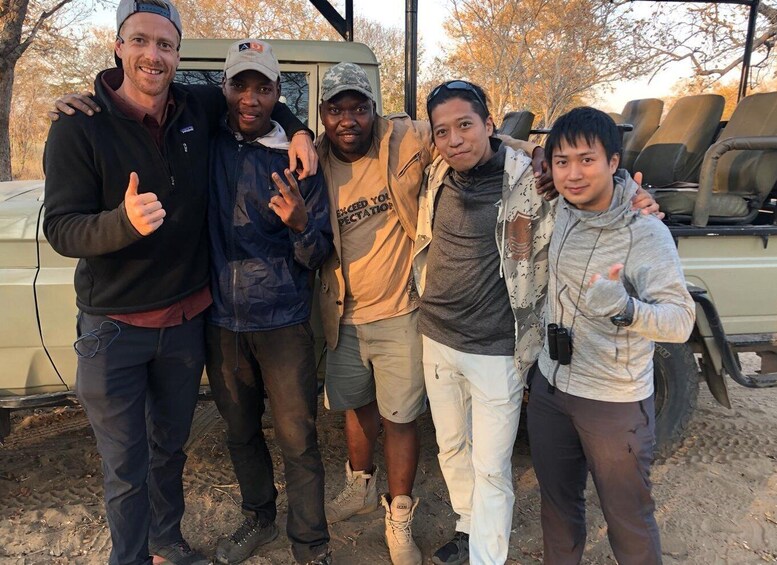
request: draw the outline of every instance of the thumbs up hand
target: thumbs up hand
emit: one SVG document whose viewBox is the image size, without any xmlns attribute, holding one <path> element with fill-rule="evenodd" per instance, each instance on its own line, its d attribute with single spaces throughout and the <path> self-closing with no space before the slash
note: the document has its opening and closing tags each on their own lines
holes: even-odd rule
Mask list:
<svg viewBox="0 0 777 565">
<path fill-rule="evenodd" d="M 591 314 L 595 316 L 610 317 L 619 314 L 625 309 L 629 296 L 621 280 L 621 273 L 624 267 L 622 263 L 610 265 L 606 279 L 599 273 L 595 273 L 589 281 L 585 296 L 586 304 Z"/>
<path fill-rule="evenodd" d="M 622 263 L 617 263 L 610 266 L 608 273 L 608 280 L 613 281 L 620 281 L 620 274 L 624 266 Z M 591 278 L 589 282 L 589 288 L 602 278 L 602 275 L 596 272 Z"/>
<path fill-rule="evenodd" d="M 166 213 L 156 195 L 156 194 L 149 192 L 138 194 L 139 179 L 137 173 L 133 172 L 130 175 L 128 187 L 126 191 L 124 200 L 125 208 L 128 218 L 133 227 L 143 236 L 149 235 L 158 229 L 163 222 Z"/>
</svg>

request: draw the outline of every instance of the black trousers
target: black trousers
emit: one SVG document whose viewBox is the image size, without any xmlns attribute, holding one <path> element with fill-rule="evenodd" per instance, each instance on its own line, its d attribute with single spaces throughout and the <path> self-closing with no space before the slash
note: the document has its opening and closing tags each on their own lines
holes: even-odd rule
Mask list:
<svg viewBox="0 0 777 565">
<path fill-rule="evenodd" d="M 604 402 L 572 396 L 557 389 L 551 394 L 547 381 L 535 367 L 531 383 L 527 419 L 532 459 L 541 492 L 541 517 L 544 545 L 544 563 L 551 565 L 579 564 L 582 558 L 586 537 L 584 490 L 589 469 L 599 497 L 608 528 L 608 537 L 616 560 L 622 565 L 654 565 L 662 562 L 659 533 L 655 518 L 649 473 L 653 458 L 654 436 L 654 402 L 652 397 L 639 402 Z"/>
<path fill-rule="evenodd" d="M 208 377 L 217 406 L 227 425 L 227 444 L 241 491 L 243 512 L 265 520 L 275 520 L 277 512 L 273 465 L 261 426 L 261 418 L 265 407 L 263 393 L 266 389 L 272 412 L 275 434 L 283 458 L 288 498 L 287 534 L 296 560 L 303 563 L 327 551 L 329 536 L 324 509 L 324 470 L 318 446 L 315 423 L 317 408 L 317 383 L 313 334 L 309 324 L 305 323 L 269 331 L 237 333 L 209 324 L 206 331 Z"/>
<path fill-rule="evenodd" d="M 139 328 L 101 316 L 79 313 L 77 348 L 79 355 L 76 384 L 76 392 L 94 431 L 102 460 L 106 513 L 112 541 L 110 565 L 136 565 L 150 563 L 149 551 L 182 540 L 180 525 L 184 510 L 182 474 L 186 458 L 183 447 L 188 438 L 204 364 L 204 323 L 202 315 L 175 327 L 160 329 Z"/>
</svg>

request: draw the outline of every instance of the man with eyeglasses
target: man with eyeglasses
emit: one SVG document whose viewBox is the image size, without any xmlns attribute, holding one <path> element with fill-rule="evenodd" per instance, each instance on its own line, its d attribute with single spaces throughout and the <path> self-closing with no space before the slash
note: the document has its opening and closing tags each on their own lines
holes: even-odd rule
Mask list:
<svg viewBox="0 0 777 565">
<path fill-rule="evenodd" d="M 412 253 L 418 215 L 418 197 L 423 181 L 425 168 L 435 157 L 428 123 L 400 115 L 387 119 L 377 115 L 374 94 L 365 71 L 353 63 L 338 63 L 323 76 L 320 112 L 326 135 L 318 143 L 319 159 L 328 185 L 335 251 L 321 269 L 321 310 L 328 347 L 326 374 L 326 401 L 329 409 L 345 411 L 345 432 L 348 449 L 345 487 L 325 508 L 330 523 L 378 509 L 377 471 L 373 455 L 382 423 L 389 492 L 379 498 L 386 511 L 386 541 L 394 565 L 414 565 L 422 563 L 422 556 L 412 536 L 412 520 L 419 500 L 411 496 L 420 451 L 416 420 L 425 410 L 425 399 L 420 335 L 417 328 L 418 304 L 411 269 Z M 536 145 L 513 139 L 513 143 L 531 153 Z M 544 154 L 539 148 L 535 167 L 539 168 Z"/>
<path fill-rule="evenodd" d="M 46 174 L 44 232 L 53 248 L 63 255 L 80 258 L 75 275 L 78 308 L 76 393 L 89 418 L 102 457 L 106 511 L 112 542 L 110 565 L 148 565 L 153 561 L 193 565 L 210 563 L 184 540 L 180 525 L 184 509 L 182 474 L 186 457 L 183 448 L 189 434 L 205 358 L 203 312 L 211 304 L 206 221 L 208 185 L 208 142 L 225 105 L 220 90 L 171 85 L 178 63 L 182 20 L 169 0 L 121 0 L 117 10 L 116 68 L 99 73 L 95 81 L 96 97 L 104 111 L 56 120 L 50 130 L 43 161 Z M 293 118 L 284 120 L 291 135 L 303 125 Z"/>
</svg>

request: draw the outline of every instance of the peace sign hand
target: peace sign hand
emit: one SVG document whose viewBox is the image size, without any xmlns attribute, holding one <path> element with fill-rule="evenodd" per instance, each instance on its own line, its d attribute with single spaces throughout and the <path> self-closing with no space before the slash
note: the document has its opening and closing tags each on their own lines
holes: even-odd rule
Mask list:
<svg viewBox="0 0 777 565">
<path fill-rule="evenodd" d="M 278 173 L 273 172 L 272 179 L 278 189 L 280 194 L 274 196 L 270 199 L 269 206 L 283 222 L 286 225 L 295 232 L 299 233 L 303 232 L 307 225 L 308 218 L 304 200 L 301 195 L 298 184 L 288 167 L 284 172 L 288 185 L 283 181 Z"/>
</svg>

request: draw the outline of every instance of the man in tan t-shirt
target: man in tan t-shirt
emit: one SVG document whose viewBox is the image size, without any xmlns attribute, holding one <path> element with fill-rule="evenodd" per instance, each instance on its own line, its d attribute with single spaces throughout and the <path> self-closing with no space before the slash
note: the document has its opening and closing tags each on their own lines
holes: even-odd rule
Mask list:
<svg viewBox="0 0 777 565">
<path fill-rule="evenodd" d="M 338 63 L 323 76 L 320 112 L 326 135 L 318 141 L 318 155 L 328 185 L 335 250 L 321 270 L 321 310 L 328 348 L 326 374 L 326 402 L 329 409 L 346 411 L 345 431 L 348 448 L 345 489 L 325 507 L 329 523 L 376 510 L 378 505 L 374 451 L 382 420 L 389 493 L 380 497 L 386 512 L 386 540 L 394 565 L 422 564 L 422 555 L 412 537 L 412 518 L 419 501 L 411 496 L 420 449 L 415 419 L 425 411 L 425 399 L 421 341 L 417 326 L 417 296 L 410 272 L 418 212 L 418 199 L 425 167 L 432 162 L 433 145 L 429 123 L 410 120 L 406 115 L 387 120 L 377 115 L 373 92 L 365 72 L 353 63 Z M 537 146 L 528 142 L 512 141 L 513 145 L 531 154 Z M 543 157 L 541 149 L 535 157 L 537 168 Z"/>
</svg>

